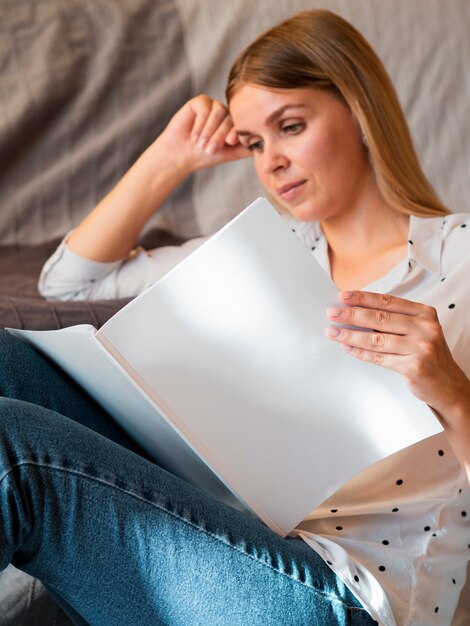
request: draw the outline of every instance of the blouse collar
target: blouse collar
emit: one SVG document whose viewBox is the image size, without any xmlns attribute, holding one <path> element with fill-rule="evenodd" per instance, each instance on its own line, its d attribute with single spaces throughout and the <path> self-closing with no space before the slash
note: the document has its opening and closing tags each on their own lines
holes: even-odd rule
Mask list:
<svg viewBox="0 0 470 626">
<path fill-rule="evenodd" d="M 409 276 L 419 270 L 426 270 L 433 274 L 441 275 L 443 239 L 443 231 L 445 224 L 445 215 L 433 218 L 413 216 L 410 216 L 408 239 L 407 257 L 384 276 L 366 287 L 367 289 L 385 292 L 390 291 L 396 286 L 404 281 Z M 312 253 L 314 257 L 327 273 L 331 276 L 327 241 L 318 222 L 302 222 L 286 214 L 285 218 L 298 238 Z"/>
</svg>

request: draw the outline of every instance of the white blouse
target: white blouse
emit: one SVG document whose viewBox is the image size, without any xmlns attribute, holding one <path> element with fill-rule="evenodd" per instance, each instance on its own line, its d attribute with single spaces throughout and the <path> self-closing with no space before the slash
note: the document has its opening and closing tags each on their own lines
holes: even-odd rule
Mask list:
<svg viewBox="0 0 470 626">
<path fill-rule="evenodd" d="M 470 489 L 466 478 L 447 442 L 445 434 L 441 432 L 370 467 L 345 485 L 306 518 L 296 531 L 327 563 L 361 601 L 375 619 L 387 626 L 450 626 L 466 576 L 467 564 L 470 557 Z M 392 294 L 436 307 L 449 346 L 456 361 L 470 378 L 470 214 L 454 214 L 443 218 L 410 218 L 408 257 L 382 278 L 367 286 L 366 290 Z M 322 266 L 329 272 L 327 244 L 318 223 L 298 223 L 295 227 L 296 233 Z M 392 419 L 385 406 L 383 416 L 377 414 L 377 419 Z"/>
<path fill-rule="evenodd" d="M 308 543 L 340 577 L 377 621 L 385 626 L 450 626 L 466 577 L 467 564 L 470 558 L 470 489 L 466 478 L 447 442 L 445 434 L 441 432 L 370 467 L 345 485 L 306 518 L 293 533 Z M 410 217 L 408 256 L 385 276 L 367 286 L 367 290 L 387 293 L 435 306 L 453 357 L 470 379 L 470 214 L 453 214 L 445 217 L 431 218 Z M 71 252 L 64 241 L 44 266 L 39 285 L 41 293 L 49 298 L 78 299 L 116 298 L 134 296 L 164 274 L 205 240 L 200 238 L 178 247 L 166 247 L 146 252 L 139 248 L 123 261 L 104 264 L 86 260 Z M 309 248 L 317 261 L 329 272 L 327 243 L 319 224 L 299 222 L 288 218 L 301 243 Z M 392 419 L 385 406 L 383 415 L 376 419 Z"/>
</svg>

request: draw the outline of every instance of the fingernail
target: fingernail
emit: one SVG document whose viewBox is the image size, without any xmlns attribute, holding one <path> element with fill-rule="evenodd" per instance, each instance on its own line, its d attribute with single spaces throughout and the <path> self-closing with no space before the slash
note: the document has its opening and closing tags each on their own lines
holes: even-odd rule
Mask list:
<svg viewBox="0 0 470 626">
<path fill-rule="evenodd" d="M 340 308 L 328 308 L 327 311 L 328 316 L 331 317 L 335 317 L 333 318 L 340 317 L 342 314 L 342 309 Z"/>
<path fill-rule="evenodd" d="M 341 332 L 339 328 L 337 327 L 330 327 L 326 328 L 326 333 L 328 337 L 335 337 L 339 336 L 340 332 Z"/>
<path fill-rule="evenodd" d="M 353 295 L 353 292 L 351 291 L 342 291 L 341 290 L 340 295 L 343 300 L 351 299 Z"/>
<path fill-rule="evenodd" d="M 199 144 L 198 142 L 199 147 L 203 149 L 205 146 L 207 142 L 207 138 L 203 137 L 201 139 L 200 137 Z"/>
<path fill-rule="evenodd" d="M 353 347 L 353 346 L 346 344 L 341 344 L 344 350 L 347 351 L 352 351 Z"/>
</svg>

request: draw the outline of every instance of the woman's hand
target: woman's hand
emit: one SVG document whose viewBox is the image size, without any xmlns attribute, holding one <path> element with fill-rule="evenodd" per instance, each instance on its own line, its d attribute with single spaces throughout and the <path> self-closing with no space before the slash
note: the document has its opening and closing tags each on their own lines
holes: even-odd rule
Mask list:
<svg viewBox="0 0 470 626">
<path fill-rule="evenodd" d="M 455 452 L 468 472 L 470 467 L 470 381 L 454 360 L 448 347 L 435 309 L 425 305 L 385 294 L 379 294 L 362 291 L 340 292 L 340 297 L 345 306 L 328 309 L 328 317 L 333 322 L 358 328 L 327 327 L 327 336 L 340 344 L 353 357 L 394 370 L 404 376 L 412 393 L 431 407 L 445 428 Z M 370 333 L 360 328 L 370 329 Z"/>
<path fill-rule="evenodd" d="M 395 370 L 405 377 L 411 391 L 419 398 L 437 410 L 454 401 L 463 388 L 467 390 L 470 383 L 453 359 L 444 337 L 435 309 L 425 305 L 385 294 L 378 294 L 361 291 L 352 291 L 339 294 L 346 307 L 328 309 L 329 320 L 342 324 L 370 329 L 373 332 L 334 327 L 328 329 L 327 333 L 330 338 L 342 344 L 343 348 L 356 358 Z"/>
<path fill-rule="evenodd" d="M 119 182 L 74 231 L 68 239 L 68 248 L 80 256 L 97 261 L 106 262 L 120 260 L 126 257 L 135 244 L 144 225 L 186 176 L 196 170 L 228 161 L 250 156 L 250 152 L 240 144 L 227 109 L 222 103 L 207 96 L 198 96 L 187 102 L 173 117 L 163 132 L 144 152 Z"/>
<path fill-rule="evenodd" d="M 156 147 L 163 147 L 168 156 L 172 155 L 178 165 L 187 174 L 199 169 L 216 165 L 223 162 L 251 156 L 250 152 L 244 147 L 240 143 L 227 108 L 223 103 L 206 95 L 200 95 L 188 101 L 173 117 L 163 132 L 155 142 Z"/>
</svg>

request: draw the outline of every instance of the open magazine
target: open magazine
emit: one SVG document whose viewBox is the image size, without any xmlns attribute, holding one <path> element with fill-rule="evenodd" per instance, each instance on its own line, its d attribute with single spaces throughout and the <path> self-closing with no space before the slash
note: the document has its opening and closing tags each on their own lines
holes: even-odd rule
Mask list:
<svg viewBox="0 0 470 626">
<path fill-rule="evenodd" d="M 286 535 L 310 512 L 359 471 L 393 453 L 442 430 L 429 408 L 412 396 L 399 374 L 351 358 L 336 344 L 325 337 L 326 307 L 337 304 L 337 287 L 266 199 L 258 199 L 182 262 L 111 318 L 100 330 L 84 324 L 56 331 L 9 331 L 31 343 L 57 363 L 109 412 L 162 466 L 219 498 L 255 513 L 276 532 Z"/>
</svg>

